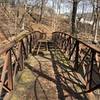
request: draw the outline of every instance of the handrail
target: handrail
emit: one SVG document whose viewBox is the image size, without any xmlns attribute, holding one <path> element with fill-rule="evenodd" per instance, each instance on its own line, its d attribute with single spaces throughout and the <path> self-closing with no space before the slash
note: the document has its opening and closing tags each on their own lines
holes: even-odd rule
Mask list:
<svg viewBox="0 0 100 100">
<path fill-rule="evenodd" d="M 4 46 L 0 47 L 0 55 L 11 48 L 13 46 L 27 36 L 31 34 L 32 33 L 30 33 L 27 31 L 23 31 L 18 35 L 13 39 L 13 40 L 8 43 L 3 45 Z M 67 35 L 76 40 L 88 47 L 94 50 L 99 53 L 100 53 L 100 48 L 96 47 L 96 45 L 92 44 L 88 44 L 81 40 L 77 38 L 76 38 L 73 36 L 63 32 L 52 32 L 55 33 L 59 33 Z M 37 32 L 38 32 L 38 31 L 37 30 Z"/>
<path fill-rule="evenodd" d="M 1 48 L 0 46 L 0 55 L 5 52 L 11 48 L 17 43 L 30 34 L 28 31 L 24 31 L 22 32 L 18 35 L 12 40 L 10 42 L 3 45 L 2 46 Z"/>
<path fill-rule="evenodd" d="M 28 54 L 32 52 L 32 46 L 35 46 L 40 36 L 40 35 L 41 32 L 37 31 L 31 33 L 27 31 L 23 31 L 18 35 L 13 39 L 13 40 L 6 44 L 5 44 L 1 47 L 0 48 L 0 54 L 1 56 L 4 52 L 5 54 L 4 64 L 2 68 L 0 87 L 0 96 L 2 96 L 2 92 L 4 88 L 7 92 L 10 92 L 13 88 L 13 82 L 15 78 L 16 74 L 18 71 L 23 69 L 24 67 L 24 60 L 27 58 Z M 80 67 L 80 66 L 85 68 L 85 71 L 86 71 L 89 66 L 90 71 L 89 72 L 84 72 L 84 69 L 82 75 L 87 84 L 86 83 L 88 90 L 94 89 L 92 90 L 96 89 L 98 84 L 94 87 L 91 86 L 93 79 L 93 74 L 94 72 L 97 73 L 98 76 L 100 76 L 100 71 L 97 70 L 100 65 L 100 62 L 97 62 L 96 61 L 96 54 L 100 54 L 100 50 L 92 44 L 90 45 L 86 43 L 81 40 L 74 37 L 66 33 L 62 32 L 53 32 L 52 35 L 54 39 L 55 44 L 57 44 L 65 54 L 66 51 L 68 54 L 69 60 L 72 61 L 71 57 L 72 58 L 74 58 L 74 66 L 73 66 L 77 71 Z M 84 54 L 83 51 L 82 53 L 80 43 L 88 48 L 88 49 L 87 51 L 86 49 Z M 84 60 L 87 58 L 89 59 L 89 65 L 88 62 Z M 91 80 L 85 80 L 87 76 Z M 86 67 L 84 64 L 84 63 L 88 65 Z M 82 58 L 80 54 L 84 55 L 83 56 Z M 94 69 L 95 67 L 96 69 L 96 70 Z M 96 63 L 97 65 L 94 64 Z M 13 58 L 13 62 L 12 60 Z M 99 63 L 99 65 L 97 64 Z M 6 83 L 5 81 L 6 79 Z M 56 33 L 58 34 L 55 34 Z"/>
<path fill-rule="evenodd" d="M 32 33 L 31 33 L 27 31 L 23 31 L 12 40 L 10 42 L 3 45 L 2 46 L 1 48 L 0 46 L 0 54 L 1 56 L 4 52 L 5 56 L 4 63 L 1 68 L 2 69 L 2 73 L 0 73 L 0 96 L 2 97 L 3 94 L 2 93 L 3 90 L 7 91 L 5 92 L 10 92 L 13 88 L 13 82 L 17 73 L 19 70 L 23 70 L 24 66 L 24 61 L 28 56 L 28 54 L 32 52 L 32 47 L 34 47 L 34 46 L 38 40 L 40 36 L 36 36 L 39 35 L 40 35 L 41 32 L 37 31 L 36 31 Z M 40 34 L 37 34 L 38 33 Z"/>
<path fill-rule="evenodd" d="M 2 54 L 11 48 L 16 44 L 21 41 L 21 40 L 29 35 L 33 34 L 28 31 L 21 31 L 23 32 L 19 32 L 21 33 L 16 36 L 15 37 L 14 39 L 7 43 L 3 44 L 0 48 L 0 56 Z M 33 33 L 37 32 L 41 33 L 42 32 L 36 31 Z"/>
<path fill-rule="evenodd" d="M 53 39 L 55 43 L 57 48 L 61 48 L 60 49 L 64 54 L 65 52 L 65 56 L 67 56 L 70 61 L 74 64 L 72 64 L 72 68 L 74 68 L 74 70 L 80 73 L 83 78 L 86 82 L 86 85 L 87 91 L 92 91 L 98 88 L 99 87 L 100 89 L 100 49 L 94 45 L 92 44 L 88 44 L 79 39 L 76 38 L 66 33 L 62 32 L 55 32 L 51 34 L 53 35 L 52 39 Z M 96 77 L 96 78 L 93 77 L 97 76 Z"/>
<path fill-rule="evenodd" d="M 100 53 L 100 48 L 99 48 L 94 44 L 89 44 L 87 43 L 82 40 L 80 40 L 80 39 L 73 36 L 65 32 L 61 32 L 58 31 L 54 32 L 51 34 L 58 33 L 64 34 L 78 41 L 88 47 L 96 51 L 96 52 Z"/>
</svg>

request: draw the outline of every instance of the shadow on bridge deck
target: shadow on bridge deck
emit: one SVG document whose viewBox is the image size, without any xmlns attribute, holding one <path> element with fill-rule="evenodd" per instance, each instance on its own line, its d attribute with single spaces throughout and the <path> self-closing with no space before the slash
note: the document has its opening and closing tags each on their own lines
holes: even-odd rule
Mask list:
<svg viewBox="0 0 100 100">
<path fill-rule="evenodd" d="M 30 54 L 25 62 L 25 69 L 17 75 L 17 78 L 15 82 L 16 83 L 14 89 L 11 94 L 10 100 L 60 100 L 89 100 L 89 95 L 92 93 L 88 94 L 85 94 L 84 91 L 86 87 L 85 86 L 84 80 L 81 79 L 81 82 L 80 80 L 81 76 L 79 77 L 78 73 L 74 72 L 72 67 L 71 69 L 70 65 L 69 67 L 69 61 L 65 57 L 61 55 L 60 51 L 57 49 L 51 49 L 48 51 L 44 51 L 39 53 L 39 55 Z"/>
</svg>

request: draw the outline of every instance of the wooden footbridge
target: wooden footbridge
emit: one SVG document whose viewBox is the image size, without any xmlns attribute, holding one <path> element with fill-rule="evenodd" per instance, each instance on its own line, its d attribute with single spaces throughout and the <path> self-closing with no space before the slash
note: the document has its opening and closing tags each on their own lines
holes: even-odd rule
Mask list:
<svg viewBox="0 0 100 100">
<path fill-rule="evenodd" d="M 24 31 L 13 40 L 0 48 L 0 55 L 4 55 L 4 58 L 0 68 L 0 100 L 4 99 L 9 100 L 59 100 L 57 99 L 64 100 L 99 100 L 99 93 L 98 93 L 100 86 L 100 49 L 99 49 L 92 44 L 90 45 L 86 43 L 85 43 L 79 39 L 77 39 L 72 36 L 65 33 L 60 32 L 56 32 L 52 33 L 52 37 L 49 39 L 47 39 L 45 34 L 38 31 L 32 32 L 32 33 L 25 31 Z M 25 79 L 20 80 L 22 79 L 20 78 L 24 76 L 25 76 Z M 98 99 L 96 99 L 97 97 L 98 95 Z M 42 77 L 39 79 L 37 78 Z M 23 92 L 20 91 L 22 90 Z"/>
</svg>

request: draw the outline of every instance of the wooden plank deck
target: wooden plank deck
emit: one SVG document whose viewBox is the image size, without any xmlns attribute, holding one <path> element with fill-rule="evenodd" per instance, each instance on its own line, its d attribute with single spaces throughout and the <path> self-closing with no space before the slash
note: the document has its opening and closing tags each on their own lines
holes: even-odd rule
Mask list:
<svg viewBox="0 0 100 100">
<path fill-rule="evenodd" d="M 39 53 L 39 55 L 30 54 L 25 62 L 25 68 L 22 72 L 17 75 L 17 78 L 15 82 L 16 83 L 14 89 L 11 94 L 11 96 L 9 100 L 86 100 L 91 99 L 89 100 L 94 100 L 96 99 L 92 99 L 90 98 L 94 98 L 94 97 L 93 93 L 86 94 L 83 92 L 85 87 L 84 86 L 84 82 L 79 79 L 82 76 L 78 77 L 78 73 L 74 73 L 69 67 L 68 69 L 68 63 L 62 55 L 62 58 L 58 52 L 54 50 L 49 50 L 51 51 L 44 51 Z M 64 65 L 59 65 L 63 62 Z M 63 69 L 65 68 L 66 70 Z"/>
<path fill-rule="evenodd" d="M 11 100 L 58 100 L 57 97 L 57 95 L 56 86 L 54 82 L 52 82 L 52 80 L 54 81 L 54 75 L 51 65 L 52 65 L 51 61 L 47 59 L 40 56 L 36 56 L 30 55 L 29 56 L 25 63 L 25 68 L 18 76 L 15 83 L 16 83 L 16 84 L 13 91 L 11 96 L 10 99 Z M 49 56 L 50 59 L 50 55 L 49 55 L 45 56 L 47 57 Z"/>
</svg>

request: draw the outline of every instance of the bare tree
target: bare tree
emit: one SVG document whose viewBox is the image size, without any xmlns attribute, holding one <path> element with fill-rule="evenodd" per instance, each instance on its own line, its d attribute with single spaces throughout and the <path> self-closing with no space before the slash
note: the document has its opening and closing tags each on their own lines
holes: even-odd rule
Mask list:
<svg viewBox="0 0 100 100">
<path fill-rule="evenodd" d="M 97 39 L 98 32 L 99 20 L 99 5 L 98 7 L 99 3 L 99 0 L 96 0 L 95 3 L 96 3 L 95 6 L 95 12 L 94 17 L 95 29 L 95 33 L 94 42 L 97 43 L 98 42 Z"/>
<path fill-rule="evenodd" d="M 41 22 L 42 18 L 44 12 L 45 6 L 48 0 L 41 0 L 40 11 L 40 17 L 39 22 Z"/>
<path fill-rule="evenodd" d="M 79 1 L 80 0 L 73 0 L 73 4 L 72 17 L 71 21 L 72 23 L 72 36 L 73 34 L 76 38 L 76 27 L 75 22 L 76 20 L 77 8 Z"/>
</svg>

